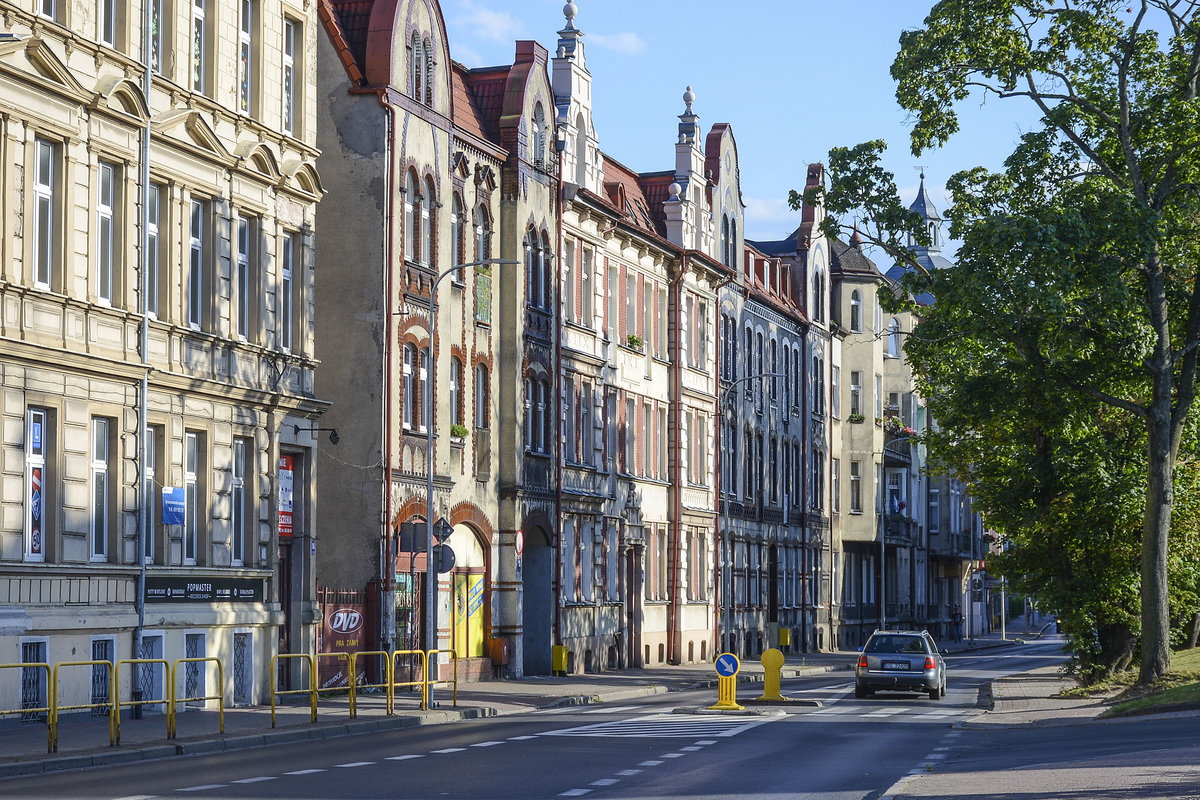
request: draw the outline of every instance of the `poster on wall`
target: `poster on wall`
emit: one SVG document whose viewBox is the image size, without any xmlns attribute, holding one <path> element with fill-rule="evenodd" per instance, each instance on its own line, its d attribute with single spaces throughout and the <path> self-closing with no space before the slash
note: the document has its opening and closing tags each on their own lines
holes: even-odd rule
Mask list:
<svg viewBox="0 0 1200 800">
<path fill-rule="evenodd" d="M 278 476 L 279 498 L 278 530 L 280 538 L 289 538 L 293 536 L 293 477 L 294 455 L 282 454 L 279 459 Z"/>
<path fill-rule="evenodd" d="M 483 631 L 484 627 L 483 611 L 484 587 L 483 575 L 475 574 L 455 574 L 454 579 L 454 648 L 459 657 L 482 657 L 484 653 Z"/>
</svg>

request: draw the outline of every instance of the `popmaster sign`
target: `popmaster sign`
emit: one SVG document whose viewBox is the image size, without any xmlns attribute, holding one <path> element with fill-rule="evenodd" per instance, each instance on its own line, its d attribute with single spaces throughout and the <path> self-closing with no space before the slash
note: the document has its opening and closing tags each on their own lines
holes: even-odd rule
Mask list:
<svg viewBox="0 0 1200 800">
<path fill-rule="evenodd" d="M 262 602 L 264 597 L 264 583 L 262 579 L 242 578 L 225 578 L 206 576 L 146 576 L 146 602 L 187 603 L 205 602 L 216 603 L 241 602 Z"/>
</svg>

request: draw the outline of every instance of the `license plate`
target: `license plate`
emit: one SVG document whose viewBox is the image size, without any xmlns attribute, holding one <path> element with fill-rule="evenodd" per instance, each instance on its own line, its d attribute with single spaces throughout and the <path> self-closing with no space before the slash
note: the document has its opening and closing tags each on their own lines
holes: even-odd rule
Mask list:
<svg viewBox="0 0 1200 800">
<path fill-rule="evenodd" d="M 908 661 L 904 661 L 902 662 L 883 662 L 882 668 L 886 670 L 907 670 L 911 667 Z"/>
</svg>

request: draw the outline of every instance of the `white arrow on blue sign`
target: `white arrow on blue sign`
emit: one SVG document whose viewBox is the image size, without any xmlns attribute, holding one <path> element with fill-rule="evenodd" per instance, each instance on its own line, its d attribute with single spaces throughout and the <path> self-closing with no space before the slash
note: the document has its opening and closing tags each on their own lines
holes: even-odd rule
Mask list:
<svg viewBox="0 0 1200 800">
<path fill-rule="evenodd" d="M 715 670 L 720 677 L 727 678 L 734 677 L 738 672 L 740 668 L 740 663 L 737 657 L 730 653 L 723 653 L 718 656 L 715 661 Z"/>
</svg>

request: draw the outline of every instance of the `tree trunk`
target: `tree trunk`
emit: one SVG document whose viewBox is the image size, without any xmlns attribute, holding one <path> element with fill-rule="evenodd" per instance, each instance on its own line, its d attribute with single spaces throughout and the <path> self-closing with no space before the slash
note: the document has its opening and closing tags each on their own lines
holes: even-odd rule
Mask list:
<svg viewBox="0 0 1200 800">
<path fill-rule="evenodd" d="M 1200 613 L 1194 613 L 1191 619 L 1187 648 L 1190 649 L 1195 648 L 1200 640 Z"/>
<path fill-rule="evenodd" d="M 1149 684 L 1165 675 L 1170 666 L 1169 634 L 1170 630 L 1167 577 L 1168 534 L 1170 530 L 1174 482 L 1174 450 L 1172 446 L 1171 383 L 1171 360 L 1169 356 L 1169 340 L 1160 339 L 1151 369 L 1154 383 L 1153 397 L 1148 416 L 1148 475 L 1142 538 L 1141 581 L 1141 641 L 1142 653 L 1139 683 Z"/>
</svg>

